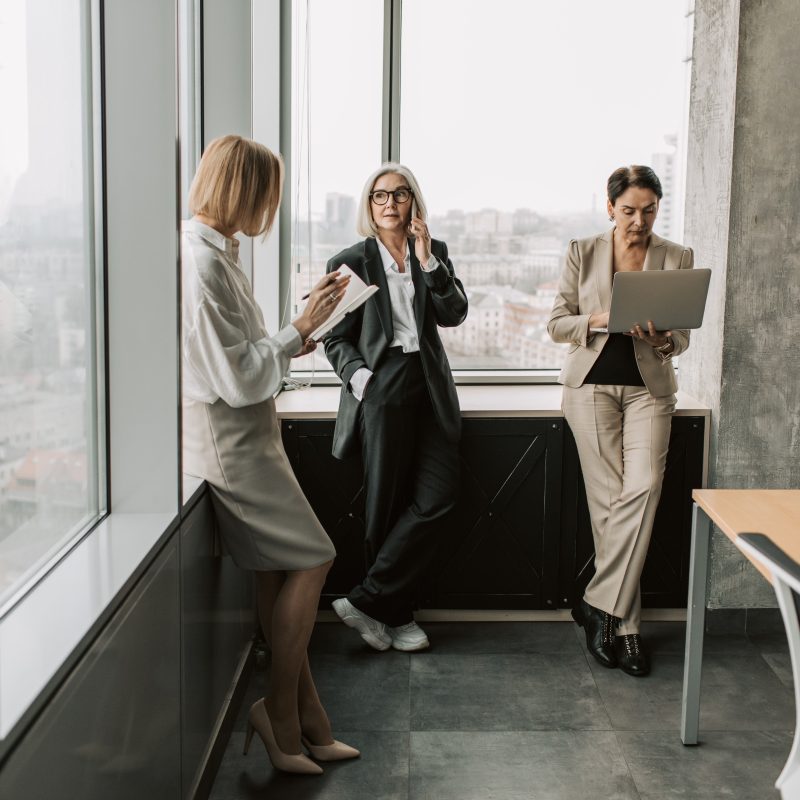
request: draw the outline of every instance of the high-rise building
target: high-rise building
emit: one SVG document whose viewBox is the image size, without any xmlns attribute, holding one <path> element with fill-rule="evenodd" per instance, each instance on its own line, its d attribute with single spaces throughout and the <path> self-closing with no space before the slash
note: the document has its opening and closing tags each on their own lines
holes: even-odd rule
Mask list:
<svg viewBox="0 0 800 800">
<path fill-rule="evenodd" d="M 679 235 L 679 231 L 677 222 L 676 191 L 677 135 L 671 134 L 664 137 L 667 145 L 671 148 L 671 152 L 665 152 L 653 154 L 651 164 L 662 183 L 663 197 L 660 203 L 658 216 L 654 230 L 657 234 L 672 241 L 676 241 Z"/>
<path fill-rule="evenodd" d="M 356 201 L 352 196 L 333 192 L 326 195 L 326 209 L 325 222 L 329 230 L 336 231 L 346 231 L 351 234 L 354 232 L 356 207 Z"/>
</svg>

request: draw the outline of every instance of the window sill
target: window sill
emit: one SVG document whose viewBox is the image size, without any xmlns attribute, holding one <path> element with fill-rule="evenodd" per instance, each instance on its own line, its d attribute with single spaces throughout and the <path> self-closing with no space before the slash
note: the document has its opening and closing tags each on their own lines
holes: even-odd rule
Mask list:
<svg viewBox="0 0 800 800">
<path fill-rule="evenodd" d="M 457 390 L 463 418 L 546 417 L 563 417 L 561 406 L 562 387 L 558 384 L 495 384 L 491 385 L 458 385 Z M 340 386 L 316 386 L 303 390 L 284 391 L 275 399 L 279 419 L 332 419 L 336 417 L 339 403 Z M 683 392 L 678 392 L 676 414 L 682 416 L 710 416 L 710 409 Z"/>
<path fill-rule="evenodd" d="M 112 514 L 102 521 L 21 600 L 0 621 L 0 758 L 15 736 L 37 712 L 50 694 L 81 656 L 85 648 L 115 611 L 159 550 L 177 522 L 176 516 L 168 513 L 138 514 Z"/>
<path fill-rule="evenodd" d="M 491 385 L 536 384 L 557 384 L 560 370 L 554 369 L 520 370 L 522 369 L 494 370 L 456 370 L 452 372 L 456 385 L 484 384 Z M 291 378 L 300 381 L 311 381 L 313 386 L 321 386 L 342 385 L 339 378 L 332 370 L 328 369 L 323 371 L 291 371 Z"/>
</svg>

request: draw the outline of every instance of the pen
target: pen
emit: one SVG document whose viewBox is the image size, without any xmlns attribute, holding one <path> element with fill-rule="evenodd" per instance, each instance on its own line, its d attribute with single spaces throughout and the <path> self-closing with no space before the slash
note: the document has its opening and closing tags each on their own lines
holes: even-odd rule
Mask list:
<svg viewBox="0 0 800 800">
<path fill-rule="evenodd" d="M 311 293 L 312 292 L 309 292 L 307 293 L 301 297 L 301 300 L 305 300 L 309 298 Z"/>
</svg>

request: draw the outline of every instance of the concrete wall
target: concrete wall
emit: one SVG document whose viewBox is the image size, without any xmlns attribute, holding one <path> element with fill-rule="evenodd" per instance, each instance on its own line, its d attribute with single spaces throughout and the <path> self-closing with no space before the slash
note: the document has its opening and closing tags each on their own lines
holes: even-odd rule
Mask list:
<svg viewBox="0 0 800 800">
<path fill-rule="evenodd" d="M 689 353 L 681 359 L 681 387 L 712 407 L 709 487 L 797 488 L 800 484 L 800 244 L 800 94 L 796 83 L 800 64 L 800 14 L 795 0 L 697 0 L 688 156 L 685 241 L 696 249 L 696 265 L 714 269 L 705 325 L 694 337 Z M 754 607 L 775 605 L 773 591 L 725 538 L 716 534 L 712 548 L 710 607 Z"/>
</svg>

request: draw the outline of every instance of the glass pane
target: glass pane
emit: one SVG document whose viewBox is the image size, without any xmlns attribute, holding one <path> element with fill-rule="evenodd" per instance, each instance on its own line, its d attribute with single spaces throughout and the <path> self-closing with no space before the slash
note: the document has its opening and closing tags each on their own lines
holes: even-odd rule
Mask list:
<svg viewBox="0 0 800 800">
<path fill-rule="evenodd" d="M 292 74 L 292 158 L 291 179 L 292 217 L 292 301 L 284 313 L 283 325 L 289 322 L 302 302 L 301 297 L 324 275 L 326 263 L 334 254 L 358 241 L 355 226 L 355 212 L 364 181 L 381 164 L 383 44 L 383 3 L 375 0 L 309 0 L 293 3 Z M 330 369 L 321 346 L 311 355 L 294 361 L 293 370 Z"/>
<path fill-rule="evenodd" d="M 199 77 L 201 73 L 200 57 L 201 49 L 199 40 L 201 15 L 200 0 L 178 0 L 178 89 L 179 111 L 178 127 L 180 147 L 180 171 L 181 219 L 189 219 L 188 195 L 200 158 L 200 131 L 201 87 Z M 200 479 L 183 474 L 181 478 L 181 488 L 182 502 L 186 504 L 200 483 Z"/>
<path fill-rule="evenodd" d="M 91 41 L 85 4 L 77 0 L 4 0 L 0 14 L 0 107 L 4 109 L 0 135 L 0 604 L 39 566 L 99 515 L 97 439 L 95 289 L 91 91 L 90 69 Z"/>
<path fill-rule="evenodd" d="M 200 54 L 199 37 L 200 28 L 198 0 L 179 0 L 178 7 L 179 106 L 180 176 L 181 204 L 181 219 L 187 219 L 191 216 L 188 210 L 188 192 L 200 158 L 199 111 L 200 105 L 199 58 Z"/>
<path fill-rule="evenodd" d="M 566 346 L 552 344 L 545 330 L 568 240 L 601 232 L 610 226 L 605 209 L 605 181 L 616 167 L 632 163 L 649 164 L 660 174 L 665 190 L 656 231 L 667 238 L 681 240 L 687 88 L 685 1 L 665 0 L 643 3 L 632 0 L 564 0 L 558 3 L 504 0 L 466 5 L 459 0 L 404 0 L 402 43 L 401 157 L 419 179 L 431 213 L 431 235 L 446 240 L 456 271 L 469 293 L 471 304 L 468 320 L 460 327 L 441 331 L 453 368 L 559 368 Z"/>
</svg>

